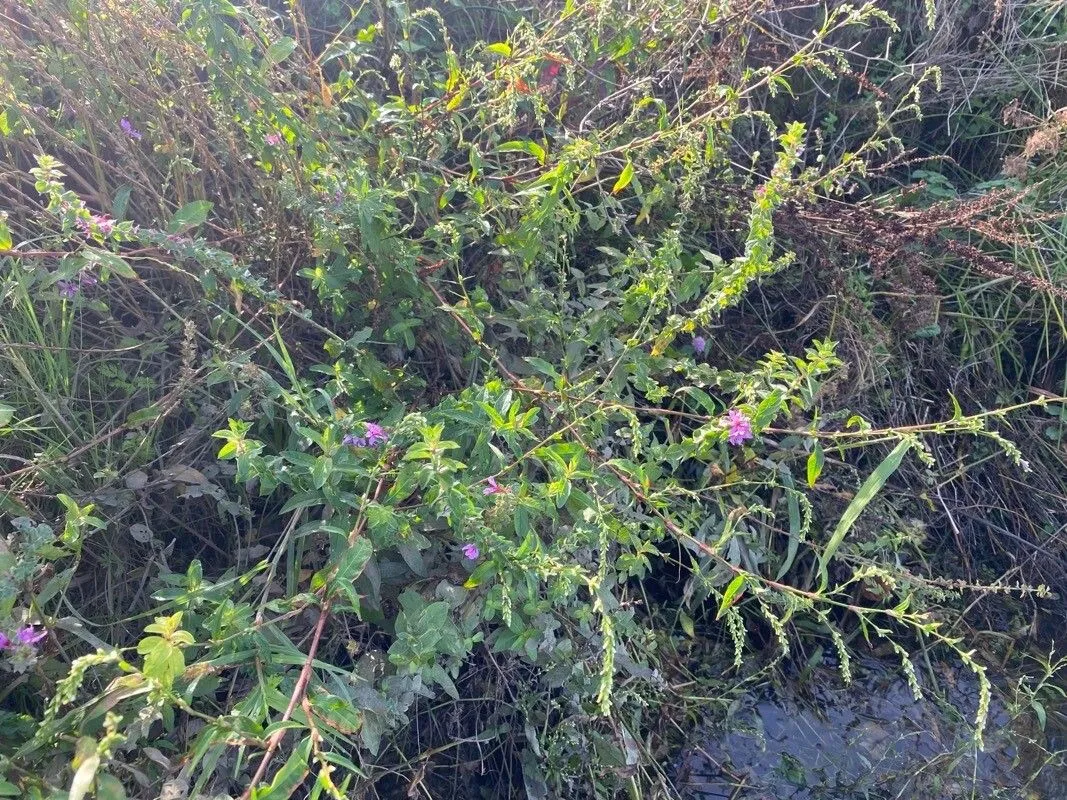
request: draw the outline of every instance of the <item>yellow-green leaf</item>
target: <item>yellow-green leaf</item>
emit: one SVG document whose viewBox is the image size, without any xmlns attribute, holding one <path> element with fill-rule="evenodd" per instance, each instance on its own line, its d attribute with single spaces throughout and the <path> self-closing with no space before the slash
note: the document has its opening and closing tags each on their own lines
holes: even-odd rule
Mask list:
<svg viewBox="0 0 1067 800">
<path fill-rule="evenodd" d="M 823 449 L 820 443 L 816 442 L 813 452 L 808 456 L 806 469 L 808 486 L 813 488 L 823 469 L 824 463 L 824 454 Z"/>
<path fill-rule="evenodd" d="M 612 189 L 612 194 L 617 194 L 626 188 L 630 183 L 634 176 L 634 167 L 632 162 L 628 160 Z"/>
<path fill-rule="evenodd" d="M 287 800 L 300 788 L 309 772 L 308 763 L 311 751 L 311 739 L 306 737 L 295 749 L 287 761 L 278 771 L 269 787 L 253 793 L 254 800 Z"/>
<path fill-rule="evenodd" d="M 732 604 L 743 588 L 747 577 L 745 574 L 738 574 L 730 583 L 727 587 L 722 597 L 716 617 L 717 620 L 723 615 Z"/>
</svg>

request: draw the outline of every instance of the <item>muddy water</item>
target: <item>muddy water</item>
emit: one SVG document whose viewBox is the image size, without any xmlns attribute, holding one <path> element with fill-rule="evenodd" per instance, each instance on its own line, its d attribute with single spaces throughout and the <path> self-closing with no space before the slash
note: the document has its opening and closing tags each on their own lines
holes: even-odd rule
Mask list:
<svg viewBox="0 0 1067 800">
<path fill-rule="evenodd" d="M 725 722 L 706 726 L 691 742 L 682 759 L 676 782 L 686 800 L 921 800 L 1067 800 L 1067 772 L 1056 758 L 1035 781 L 1033 777 L 1042 761 L 1010 728 L 1011 719 L 1000 703 L 992 704 L 983 753 L 973 746 L 971 722 L 978 702 L 977 681 L 969 674 L 944 665 L 938 668 L 937 691 L 928 692 L 917 702 L 903 678 L 884 674 L 858 679 L 847 689 L 835 671 L 816 671 L 809 678 L 743 697 L 732 709 Z"/>
</svg>

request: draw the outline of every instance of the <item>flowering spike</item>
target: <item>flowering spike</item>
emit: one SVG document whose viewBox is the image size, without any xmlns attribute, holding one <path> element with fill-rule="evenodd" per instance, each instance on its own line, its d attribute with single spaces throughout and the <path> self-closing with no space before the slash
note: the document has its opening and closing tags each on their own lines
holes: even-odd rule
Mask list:
<svg viewBox="0 0 1067 800">
<path fill-rule="evenodd" d="M 137 140 L 142 139 L 142 133 L 136 129 L 128 118 L 124 117 L 120 121 L 120 127 L 124 133 L 132 139 Z"/>
<path fill-rule="evenodd" d="M 20 644 L 28 646 L 34 646 L 47 636 L 47 631 L 38 631 L 32 626 L 25 626 L 17 631 L 16 636 Z"/>
<path fill-rule="evenodd" d="M 388 439 L 388 434 L 384 428 L 378 424 L 373 422 L 366 422 L 364 425 L 364 431 L 362 435 L 358 435 L 354 433 L 349 433 L 344 435 L 342 442 L 345 446 L 363 448 L 370 447 L 374 447 L 385 444 Z"/>
<path fill-rule="evenodd" d="M 754 435 L 749 418 L 743 412 L 738 409 L 730 409 L 726 418 L 726 423 L 728 431 L 728 442 L 734 446 L 738 446 L 742 444 L 746 441 L 752 439 Z"/>
</svg>

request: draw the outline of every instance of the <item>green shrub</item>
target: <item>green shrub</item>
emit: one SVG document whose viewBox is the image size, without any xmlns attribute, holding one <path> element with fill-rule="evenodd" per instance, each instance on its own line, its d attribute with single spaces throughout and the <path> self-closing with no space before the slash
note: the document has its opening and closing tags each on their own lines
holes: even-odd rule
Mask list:
<svg viewBox="0 0 1067 800">
<path fill-rule="evenodd" d="M 776 219 L 844 196 L 903 152 L 895 127 L 916 116 L 924 78 L 871 110 L 871 123 L 846 150 L 776 110 L 795 82 L 854 74 L 850 47 L 872 31 L 892 37 L 896 23 L 875 4 L 834 7 L 805 40 L 771 37 L 758 7 L 668 2 L 640 11 L 612 2 L 541 7 L 392 4 L 350 11 L 326 5 L 306 20 L 300 8 L 198 0 L 170 4 L 31 4 L 4 31 L 2 140 L 14 198 L 0 233 L 4 278 L 1 346 L 12 376 L 0 382 L 3 455 L 21 465 L 1 480 L 10 524 L 0 632 L 43 624 L 48 640 L 7 650 L 4 666 L 22 675 L 0 739 L 6 791 L 28 797 L 155 796 L 168 781 L 172 791 L 272 799 L 418 791 L 439 754 L 469 788 L 484 763 L 505 777 L 485 796 L 632 793 L 663 787 L 656 719 L 686 699 L 681 651 L 702 638 L 725 637 L 736 674 L 704 683 L 726 698 L 769 641 L 772 662 L 789 653 L 802 629 L 836 649 L 843 679 L 850 679 L 852 636 L 887 642 L 917 690 L 910 653 L 923 642 L 949 649 L 981 678 L 976 737 L 980 741 L 991 688 L 981 661 L 943 619 L 964 587 L 924 572 L 920 548 L 879 493 L 907 460 L 935 481 L 938 437 L 975 436 L 1023 471 L 1023 456 L 997 423 L 1030 402 L 884 427 L 831 402 L 844 365 L 829 337 L 763 353 L 758 336 L 733 350 L 730 312 L 799 258 L 776 234 Z M 826 503 L 821 483 L 833 473 L 848 501 Z"/>
</svg>

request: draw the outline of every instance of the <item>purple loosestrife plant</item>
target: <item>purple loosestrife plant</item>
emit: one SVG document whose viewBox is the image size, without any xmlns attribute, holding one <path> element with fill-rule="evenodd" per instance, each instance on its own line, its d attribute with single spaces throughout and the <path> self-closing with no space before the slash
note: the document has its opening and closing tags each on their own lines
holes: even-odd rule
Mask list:
<svg viewBox="0 0 1067 800">
<path fill-rule="evenodd" d="M 0 632 L 0 650 L 3 650 L 7 648 L 11 645 L 11 640 L 4 634 Z"/>
<path fill-rule="evenodd" d="M 264 140 L 267 145 L 276 147 L 281 145 L 283 141 L 282 133 L 273 132 L 264 136 Z"/>
<path fill-rule="evenodd" d="M 378 424 L 373 422 L 366 422 L 364 425 L 364 431 L 362 435 L 358 435 L 354 433 L 347 434 L 343 437 L 342 442 L 346 446 L 362 448 L 371 447 L 376 447 L 385 444 L 388 439 L 388 435 L 384 428 Z"/>
<path fill-rule="evenodd" d="M 59 280 L 56 284 L 60 297 L 67 300 L 71 300 L 75 298 L 79 292 L 81 287 L 79 282 L 63 280 Z"/>
<path fill-rule="evenodd" d="M 753 432 L 750 421 L 746 414 L 738 409 L 730 409 L 726 417 L 726 422 L 728 433 L 728 442 L 734 446 L 739 446 L 748 440 L 753 439 Z"/>
<path fill-rule="evenodd" d="M 17 631 L 16 636 L 20 644 L 27 646 L 35 646 L 48 635 L 46 630 L 37 631 L 33 626 L 25 626 Z"/>
<path fill-rule="evenodd" d="M 469 560 L 476 560 L 480 555 L 480 551 L 477 545 L 473 543 L 468 543 L 462 546 L 463 556 Z"/>
<path fill-rule="evenodd" d="M 141 140 L 143 136 L 141 132 L 136 129 L 128 118 L 122 117 L 119 124 L 122 131 L 130 138 L 136 140 Z"/>
<path fill-rule="evenodd" d="M 79 218 L 76 223 L 78 227 L 83 233 L 87 237 L 93 233 L 94 229 L 99 232 L 102 236 L 107 237 L 112 233 L 116 224 L 115 220 L 105 215 L 90 215 L 89 219 Z"/>
<path fill-rule="evenodd" d="M 692 340 L 692 345 L 694 352 L 698 355 L 703 355 L 707 347 L 707 340 L 702 336 L 694 336 Z"/>
<path fill-rule="evenodd" d="M 487 480 L 487 485 L 483 490 L 483 495 L 489 495 L 502 494 L 507 492 L 506 487 L 500 486 L 494 477 L 489 477 Z"/>
</svg>

